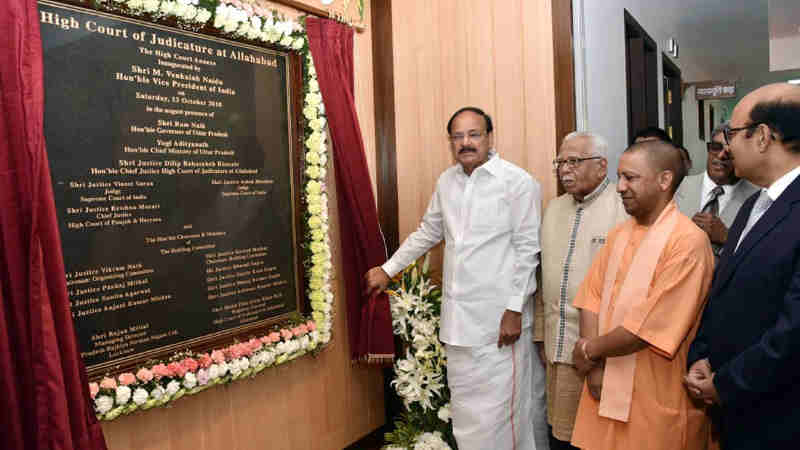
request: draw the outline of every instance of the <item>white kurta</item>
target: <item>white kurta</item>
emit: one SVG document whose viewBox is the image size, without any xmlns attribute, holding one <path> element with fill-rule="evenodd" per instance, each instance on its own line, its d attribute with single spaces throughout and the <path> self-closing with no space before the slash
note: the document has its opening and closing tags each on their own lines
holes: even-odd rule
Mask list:
<svg viewBox="0 0 800 450">
<path fill-rule="evenodd" d="M 459 449 L 494 450 L 534 449 L 533 420 L 543 429 L 536 434 L 545 443 L 538 450 L 546 449 L 547 436 L 544 391 L 544 370 L 531 348 L 532 294 L 536 287 L 535 270 L 538 264 L 541 197 L 539 184 L 524 170 L 504 160 L 492 152 L 490 159 L 467 176 L 459 164 L 441 174 L 427 210 L 418 229 L 407 238 L 395 254 L 382 267 L 389 276 L 393 276 L 441 241 L 445 241 L 440 339 L 448 346 L 448 382 L 451 392 L 451 413 Z M 501 318 L 506 310 L 522 312 L 523 335 L 512 347 L 497 348 Z"/>
<path fill-rule="evenodd" d="M 396 253 L 381 267 L 391 278 L 441 241 L 445 241 L 440 339 L 445 343 L 462 346 L 478 346 L 497 342 L 501 317 L 506 309 L 523 313 L 523 327 L 529 327 L 532 321 L 530 294 L 535 290 L 536 280 L 531 275 L 538 265 L 541 193 L 539 184 L 524 170 L 492 154 L 489 160 L 467 176 L 459 164 L 446 170 L 437 181 L 436 189 L 418 229 L 407 237 Z"/>
</svg>

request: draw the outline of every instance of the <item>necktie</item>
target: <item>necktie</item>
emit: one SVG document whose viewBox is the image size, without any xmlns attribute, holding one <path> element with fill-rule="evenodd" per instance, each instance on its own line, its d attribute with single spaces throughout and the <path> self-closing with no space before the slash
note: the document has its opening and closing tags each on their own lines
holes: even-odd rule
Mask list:
<svg viewBox="0 0 800 450">
<path fill-rule="evenodd" d="M 741 234 L 735 251 L 737 251 L 745 237 L 771 205 L 772 201 L 767 194 L 767 189 L 762 189 L 760 194 L 755 203 L 752 209 L 745 227 Z"/>
<path fill-rule="evenodd" d="M 709 213 L 715 217 L 719 215 L 719 201 L 718 197 L 724 194 L 724 189 L 720 186 L 716 186 L 710 193 L 711 198 L 706 204 L 701 212 Z"/>
</svg>

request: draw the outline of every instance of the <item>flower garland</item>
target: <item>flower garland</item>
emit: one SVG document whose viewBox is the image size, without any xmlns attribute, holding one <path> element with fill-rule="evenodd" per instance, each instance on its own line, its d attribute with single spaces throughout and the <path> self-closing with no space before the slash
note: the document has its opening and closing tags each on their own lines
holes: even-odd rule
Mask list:
<svg viewBox="0 0 800 450">
<path fill-rule="evenodd" d="M 405 412 L 395 423 L 395 431 L 385 434 L 389 449 L 440 450 L 456 448 L 449 411 L 450 392 L 446 380 L 446 358 L 445 349 L 438 337 L 441 308 L 441 291 L 431 280 L 428 272 L 429 262 L 427 256 L 420 270 L 416 262 L 404 270 L 400 278 L 389 291 L 389 296 L 394 334 L 400 337 L 406 350 L 405 358 L 398 360 L 395 364 L 395 379 L 390 382 L 405 405 Z"/>
<path fill-rule="evenodd" d="M 304 200 L 306 205 L 308 281 L 311 315 L 310 319 L 292 318 L 284 328 L 277 328 L 265 335 L 199 355 L 188 352 L 176 354 L 167 361 L 150 364 L 135 371 L 123 373 L 115 378 L 107 377 L 89 386 L 97 417 L 102 420 L 112 420 L 122 415 L 167 404 L 187 395 L 195 394 L 213 386 L 256 375 L 266 368 L 282 364 L 313 351 L 318 351 L 331 340 L 333 297 L 330 282 L 332 266 L 329 241 L 328 202 L 326 186 L 327 140 L 325 111 L 303 23 L 285 19 L 274 11 L 238 0 L 93 0 L 95 9 L 119 12 L 151 20 L 174 20 L 179 27 L 197 30 L 210 26 L 230 36 L 277 46 L 300 53 L 305 68 L 303 84 L 304 101 L 302 113 L 305 120 L 305 173 Z"/>
</svg>

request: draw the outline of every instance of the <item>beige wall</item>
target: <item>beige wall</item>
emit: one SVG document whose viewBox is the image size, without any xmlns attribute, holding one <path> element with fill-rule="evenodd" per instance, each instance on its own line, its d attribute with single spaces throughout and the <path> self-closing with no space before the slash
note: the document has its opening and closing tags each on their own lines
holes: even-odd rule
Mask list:
<svg viewBox="0 0 800 450">
<path fill-rule="evenodd" d="M 265 370 L 253 379 L 239 381 L 227 386 L 213 388 L 194 396 L 180 399 L 171 407 L 140 412 L 102 424 L 110 450 L 184 450 L 341 449 L 384 424 L 383 378 L 380 370 L 355 367 L 350 364 L 346 324 L 346 310 L 343 298 L 344 289 L 339 260 L 338 223 L 333 220 L 332 227 L 332 250 L 336 271 L 333 286 L 336 297 L 333 341 L 319 357 L 306 356 L 284 366 Z M 371 173 L 374 180 L 375 139 L 373 109 L 371 35 L 368 29 L 355 37 L 356 102 Z M 297 15 L 296 11 L 262 1 L 290 15 Z M 330 197 L 331 217 L 336 217 L 335 193 Z M 328 185 L 335 188 L 331 169 Z M 306 0 L 310 5 L 318 2 Z"/>
<path fill-rule="evenodd" d="M 502 157 L 528 170 L 541 183 L 544 202 L 554 197 L 557 189 L 551 166 L 556 147 L 551 0 L 404 0 L 392 2 L 398 173 L 399 227 L 401 240 L 415 230 L 426 208 L 439 174 L 453 163 L 446 138 L 446 122 L 454 111 L 463 106 L 479 106 L 493 117 L 495 126 L 495 146 Z"/>
</svg>

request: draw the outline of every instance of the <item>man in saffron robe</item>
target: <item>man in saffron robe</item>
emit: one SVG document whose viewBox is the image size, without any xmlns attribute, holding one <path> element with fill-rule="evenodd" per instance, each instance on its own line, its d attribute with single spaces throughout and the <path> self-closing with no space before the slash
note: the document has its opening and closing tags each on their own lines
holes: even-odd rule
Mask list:
<svg viewBox="0 0 800 450">
<path fill-rule="evenodd" d="M 595 321 L 581 319 L 595 324 L 599 333 L 588 333 L 576 343 L 572 359 L 579 371 L 586 372 L 604 366 L 600 393 L 584 384 L 571 443 L 577 447 L 593 450 L 647 449 L 651 450 L 704 449 L 711 428 L 701 404 L 689 397 L 682 383 L 690 343 L 695 335 L 711 282 L 714 257 L 707 237 L 689 218 L 679 212 L 672 198 L 686 171 L 679 150 L 667 143 L 653 141 L 633 145 L 620 157 L 618 189 L 626 210 L 632 218 L 615 228 L 598 254 L 574 301 L 575 307 L 598 315 Z"/>
</svg>

